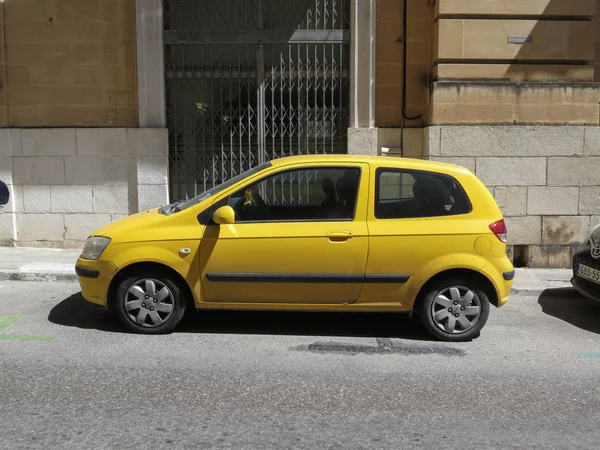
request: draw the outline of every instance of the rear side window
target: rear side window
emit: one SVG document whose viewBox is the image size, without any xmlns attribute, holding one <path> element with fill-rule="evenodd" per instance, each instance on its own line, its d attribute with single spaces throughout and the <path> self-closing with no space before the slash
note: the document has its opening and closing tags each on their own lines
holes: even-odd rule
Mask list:
<svg viewBox="0 0 600 450">
<path fill-rule="evenodd" d="M 375 207 L 375 218 L 382 219 L 417 218 L 448 216 L 471 213 L 472 206 L 464 190 L 457 180 L 450 176 L 433 172 L 380 168 L 376 172 Z"/>
</svg>

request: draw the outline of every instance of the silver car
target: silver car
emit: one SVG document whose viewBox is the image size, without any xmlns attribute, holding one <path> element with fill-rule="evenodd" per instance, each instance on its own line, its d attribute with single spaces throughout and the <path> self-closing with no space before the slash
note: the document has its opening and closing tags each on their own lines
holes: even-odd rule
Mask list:
<svg viewBox="0 0 600 450">
<path fill-rule="evenodd" d="M 571 283 L 579 293 L 586 297 L 600 301 L 600 225 L 598 225 L 591 234 L 588 240 L 581 246 L 573 257 L 573 275 Z"/>
</svg>

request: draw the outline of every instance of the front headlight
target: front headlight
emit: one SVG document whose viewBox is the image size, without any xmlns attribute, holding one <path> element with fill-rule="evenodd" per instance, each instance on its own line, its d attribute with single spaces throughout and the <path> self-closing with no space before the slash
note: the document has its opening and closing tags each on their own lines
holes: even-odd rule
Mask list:
<svg viewBox="0 0 600 450">
<path fill-rule="evenodd" d="M 99 258 L 110 242 L 110 238 L 105 237 L 101 236 L 92 236 L 86 240 L 81 256 L 81 258 L 91 260 L 98 260 Z"/>
</svg>

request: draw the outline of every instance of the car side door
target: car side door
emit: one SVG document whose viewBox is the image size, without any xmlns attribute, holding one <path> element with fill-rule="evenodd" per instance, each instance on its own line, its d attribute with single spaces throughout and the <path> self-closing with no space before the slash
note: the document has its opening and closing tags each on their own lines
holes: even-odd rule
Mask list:
<svg viewBox="0 0 600 450">
<path fill-rule="evenodd" d="M 216 201 L 212 209 L 227 205 L 234 209 L 236 218 L 234 223 L 229 225 L 208 224 L 201 242 L 201 281 L 206 302 L 317 304 L 340 304 L 357 302 L 360 293 L 367 260 L 368 242 L 366 219 L 369 179 L 368 164 L 309 164 L 309 165 L 275 168 L 262 179 Z"/>
</svg>

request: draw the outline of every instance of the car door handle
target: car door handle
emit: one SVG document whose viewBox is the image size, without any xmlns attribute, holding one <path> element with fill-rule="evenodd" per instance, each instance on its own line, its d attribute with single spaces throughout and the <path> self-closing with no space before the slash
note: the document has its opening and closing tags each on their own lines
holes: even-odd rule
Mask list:
<svg viewBox="0 0 600 450">
<path fill-rule="evenodd" d="M 352 232 L 348 231 L 338 230 L 335 231 L 327 232 L 327 236 L 330 241 L 345 241 L 353 237 Z"/>
</svg>

